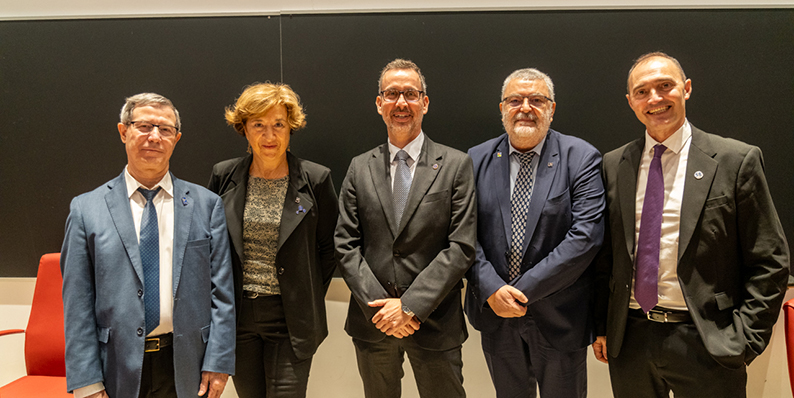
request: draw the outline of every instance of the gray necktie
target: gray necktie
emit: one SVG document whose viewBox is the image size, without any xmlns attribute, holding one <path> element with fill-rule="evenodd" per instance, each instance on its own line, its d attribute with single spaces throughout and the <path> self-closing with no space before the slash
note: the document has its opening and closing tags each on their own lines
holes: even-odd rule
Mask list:
<svg viewBox="0 0 794 398">
<path fill-rule="evenodd" d="M 531 165 L 535 152 L 522 153 L 514 152 L 521 164 L 516 180 L 511 201 L 511 244 L 509 260 L 509 277 L 511 281 L 520 275 L 523 246 L 525 235 L 528 209 L 531 200 L 533 181 L 533 171 Z"/>
<path fill-rule="evenodd" d="M 396 155 L 397 162 L 393 186 L 393 197 L 396 223 L 399 225 L 406 205 L 412 180 L 409 166 L 407 162 L 410 157 L 406 151 L 400 150 Z"/>
</svg>

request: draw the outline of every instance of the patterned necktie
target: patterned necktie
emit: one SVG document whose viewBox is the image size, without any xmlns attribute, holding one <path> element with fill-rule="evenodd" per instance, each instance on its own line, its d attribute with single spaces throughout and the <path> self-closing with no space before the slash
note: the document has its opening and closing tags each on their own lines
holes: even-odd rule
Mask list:
<svg viewBox="0 0 794 398">
<path fill-rule="evenodd" d="M 397 162 L 393 186 L 393 197 L 396 223 L 399 225 L 406 205 L 412 180 L 409 166 L 407 162 L 410 157 L 405 150 L 399 150 L 396 155 Z"/>
<path fill-rule="evenodd" d="M 514 152 L 513 155 L 517 156 L 521 164 L 515 183 L 513 194 L 511 198 L 511 245 L 509 261 L 509 276 L 510 280 L 514 279 L 520 274 L 523 245 L 525 234 L 528 210 L 531 199 L 533 183 L 533 171 L 531 165 L 535 152 L 522 153 Z"/>
<path fill-rule="evenodd" d="M 660 249 L 661 229 L 664 201 L 664 183 L 661 164 L 661 157 L 667 148 L 663 145 L 659 144 L 654 147 L 654 154 L 651 161 L 643 204 L 635 265 L 636 270 L 635 281 L 635 297 L 645 314 L 658 303 L 658 276 Z"/>
<path fill-rule="evenodd" d="M 160 317 L 159 276 L 160 271 L 159 262 L 159 230 L 156 210 L 152 200 L 161 189 L 160 186 L 154 190 L 147 190 L 141 187 L 137 189 L 146 199 L 146 203 L 143 212 L 141 220 L 139 246 L 144 276 L 144 297 L 145 313 L 146 335 L 150 333 L 159 325 Z"/>
</svg>

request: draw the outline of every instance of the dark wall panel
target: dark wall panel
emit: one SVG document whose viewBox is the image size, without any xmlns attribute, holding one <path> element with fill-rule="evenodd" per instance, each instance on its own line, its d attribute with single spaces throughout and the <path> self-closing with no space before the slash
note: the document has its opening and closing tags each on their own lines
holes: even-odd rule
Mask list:
<svg viewBox="0 0 794 398">
<path fill-rule="evenodd" d="M 427 78 L 430 107 L 423 128 L 431 138 L 462 150 L 502 133 L 498 104 L 502 81 L 513 69 L 536 66 L 554 78 L 558 104 L 552 128 L 585 138 L 605 153 L 641 135 L 643 130 L 625 101 L 625 79 L 632 60 L 646 51 L 663 50 L 678 58 L 693 82 L 693 96 L 687 104 L 689 120 L 701 129 L 745 141 L 763 148 L 770 187 L 789 239 L 794 235 L 794 171 L 790 154 L 794 152 L 794 10 L 683 10 L 679 11 L 607 11 L 290 15 L 271 17 L 0 22 L 0 200 L 0 276 L 32 276 L 40 254 L 59 250 L 70 198 L 95 187 L 120 173 L 126 159 L 115 126 L 124 97 L 142 91 L 156 91 L 172 99 L 183 114 L 184 135 L 172 160 L 172 169 L 178 177 L 203 184 L 213 163 L 245 152 L 245 142 L 223 123 L 222 112 L 249 82 L 285 79 L 302 97 L 308 116 L 307 128 L 294 134 L 291 144 L 294 154 L 330 166 L 338 189 L 351 157 L 387 140 L 384 126 L 374 107 L 379 71 L 391 58 L 402 57 L 417 61 Z"/>
</svg>

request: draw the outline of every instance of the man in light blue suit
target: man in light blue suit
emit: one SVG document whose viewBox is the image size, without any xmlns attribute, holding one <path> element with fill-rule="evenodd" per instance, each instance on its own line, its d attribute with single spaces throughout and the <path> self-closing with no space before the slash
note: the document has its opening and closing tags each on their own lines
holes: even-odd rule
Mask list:
<svg viewBox="0 0 794 398">
<path fill-rule="evenodd" d="M 504 82 L 500 107 L 504 127 L 507 133 L 470 149 L 469 154 L 473 160 L 478 203 L 478 234 L 476 258 L 467 275 L 468 282 L 465 309 L 471 324 L 481 332 L 483 350 L 498 397 L 535 397 L 538 386 L 542 398 L 586 397 L 586 348 L 594 340 L 591 311 L 592 272 L 588 269 L 603 240 L 604 189 L 600 175 L 601 156 L 595 148 L 581 139 L 562 134 L 549 128 L 556 106 L 552 81 L 547 75 L 535 69 L 521 69 L 512 73 Z"/>
<path fill-rule="evenodd" d="M 92 191 L 76 197 L 71 204 L 61 256 L 65 324 L 67 389 L 77 397 L 108 397 L 112 398 L 220 396 L 228 378 L 234 371 L 235 331 L 232 271 L 223 204 L 220 198 L 203 187 L 177 179 L 168 171 L 170 157 L 181 136 L 179 115 L 171 101 L 157 94 L 145 93 L 128 98 L 122 110 L 118 130 L 126 148 L 128 163 L 121 175 Z"/>
</svg>

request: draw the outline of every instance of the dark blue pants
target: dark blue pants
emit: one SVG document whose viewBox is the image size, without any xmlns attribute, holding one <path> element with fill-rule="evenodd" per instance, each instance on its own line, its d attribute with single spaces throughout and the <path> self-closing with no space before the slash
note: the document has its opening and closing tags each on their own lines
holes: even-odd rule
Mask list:
<svg viewBox="0 0 794 398">
<path fill-rule="evenodd" d="M 481 333 L 483 351 L 498 398 L 535 398 L 539 388 L 541 398 L 586 398 L 587 388 L 587 378 L 586 363 L 587 347 L 570 352 L 560 351 L 552 347 L 539 331 L 531 315 L 527 314 L 523 317 L 506 319 L 495 332 Z"/>
</svg>

